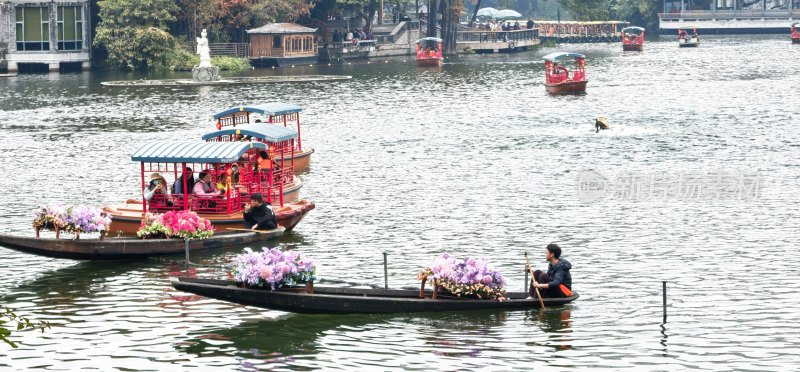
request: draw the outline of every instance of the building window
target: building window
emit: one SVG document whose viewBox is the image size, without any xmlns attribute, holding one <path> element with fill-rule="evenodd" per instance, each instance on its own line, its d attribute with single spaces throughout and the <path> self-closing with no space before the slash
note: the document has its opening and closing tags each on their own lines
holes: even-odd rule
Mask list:
<svg viewBox="0 0 800 372">
<path fill-rule="evenodd" d="M 16 49 L 22 51 L 46 51 L 50 49 L 49 36 L 49 11 L 47 7 L 16 7 Z"/>
<path fill-rule="evenodd" d="M 59 6 L 57 18 L 58 50 L 81 50 L 83 46 L 83 7 L 73 6 Z"/>
<path fill-rule="evenodd" d="M 281 49 L 281 36 L 274 36 L 273 39 L 273 48 Z"/>
</svg>

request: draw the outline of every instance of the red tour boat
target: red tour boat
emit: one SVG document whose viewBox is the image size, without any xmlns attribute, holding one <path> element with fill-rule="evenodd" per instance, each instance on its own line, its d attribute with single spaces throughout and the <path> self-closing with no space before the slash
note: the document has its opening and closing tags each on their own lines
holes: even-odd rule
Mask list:
<svg viewBox="0 0 800 372">
<path fill-rule="evenodd" d="M 635 26 L 630 26 L 632 27 L 627 27 L 622 30 L 623 51 L 642 51 L 644 42 L 644 35 L 645 29 L 641 27 Z"/>
<path fill-rule="evenodd" d="M 697 47 L 699 44 L 699 35 L 697 34 L 697 30 L 695 26 L 683 26 L 678 29 L 679 43 L 679 47 Z M 692 30 L 692 34 L 690 35 L 687 30 Z"/>
<path fill-rule="evenodd" d="M 588 81 L 585 74 L 585 56 L 579 53 L 567 52 L 555 52 L 547 55 L 543 57 L 545 70 L 545 83 L 546 91 L 551 94 L 566 94 L 585 93 L 586 88 Z M 572 72 L 560 64 L 571 61 L 575 64 Z"/>
<path fill-rule="evenodd" d="M 134 152 L 131 159 L 140 163 L 141 190 L 148 186 L 147 181 L 153 172 L 169 176 L 181 185 L 182 193 L 156 193 L 147 201 L 143 195 L 140 200 L 130 199 L 123 204 L 107 207 L 103 210 L 113 219 L 109 231 L 132 235 L 136 233 L 145 214 L 149 212 L 162 213 L 171 210 L 193 210 L 203 217 L 209 219 L 219 233 L 225 233 L 228 228 L 243 228 L 242 209 L 252 193 L 261 193 L 272 205 L 279 225 L 290 231 L 314 207 L 314 203 L 304 199 L 294 202 L 286 202 L 282 197 L 283 179 L 288 176 L 289 170 L 272 166 L 263 166 L 263 162 L 259 162 L 260 154 L 271 150 L 281 155 L 291 146 L 289 139 L 271 146 L 264 142 L 186 142 L 162 141 L 147 143 Z M 186 172 L 187 167 L 198 173 L 209 173 L 219 192 L 200 196 L 186 191 L 189 187 L 188 180 L 192 175 Z"/>
<path fill-rule="evenodd" d="M 438 67 L 442 65 L 443 58 L 442 51 L 442 39 L 431 37 L 428 37 L 417 40 L 416 45 L 416 62 L 418 67 Z"/>
<path fill-rule="evenodd" d="M 294 160 L 293 166 L 295 171 L 299 172 L 308 170 L 310 166 L 310 156 L 314 153 L 314 149 L 310 147 L 303 147 L 300 125 L 300 112 L 303 110 L 299 106 L 277 102 L 273 102 L 260 105 L 233 107 L 218 113 L 213 116 L 217 130 L 220 130 L 227 126 L 235 127 L 240 125 L 257 123 L 278 124 L 282 124 L 285 128 L 294 123 L 296 127 L 297 135 L 292 155 L 288 155 Z M 289 158 L 284 159 L 280 159 L 281 163 L 288 162 Z"/>
<path fill-rule="evenodd" d="M 792 41 L 793 44 L 800 44 L 800 22 L 796 22 L 790 26 L 790 34 Z"/>
</svg>

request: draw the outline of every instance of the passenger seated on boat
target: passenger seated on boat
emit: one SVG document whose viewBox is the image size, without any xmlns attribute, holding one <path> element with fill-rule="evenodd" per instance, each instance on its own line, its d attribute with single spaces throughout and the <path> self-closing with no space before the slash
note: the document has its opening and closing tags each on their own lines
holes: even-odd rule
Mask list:
<svg viewBox="0 0 800 372">
<path fill-rule="evenodd" d="M 184 174 L 178 177 L 173 185 L 172 190 L 172 195 L 181 198 L 183 194 L 191 194 L 194 189 L 195 184 L 195 180 L 193 176 L 193 172 L 191 168 L 187 167 L 185 168 L 186 182 L 186 193 L 183 188 L 184 180 Z"/>
<path fill-rule="evenodd" d="M 529 289 L 530 296 L 536 296 L 534 287 L 540 288 L 539 293 L 544 297 L 568 297 L 572 294 L 571 287 L 572 282 L 570 273 L 571 265 L 566 259 L 560 258 L 562 252 L 560 247 L 554 243 L 550 243 L 546 248 L 545 258 L 549 262 L 547 273 L 537 270 L 533 274 L 532 282 Z"/>
<path fill-rule="evenodd" d="M 172 202 L 169 199 L 168 187 L 165 179 L 158 173 L 153 173 L 150 178 L 150 181 L 143 191 L 143 196 L 148 202 L 148 209 L 163 209 L 172 206 Z"/>
<path fill-rule="evenodd" d="M 244 205 L 243 219 L 244 227 L 253 230 L 271 230 L 277 228 L 277 223 L 275 215 L 270 206 L 264 203 L 262 195 L 258 193 L 255 193 L 250 196 L 250 203 Z"/>
<path fill-rule="evenodd" d="M 212 181 L 211 171 L 205 170 L 200 173 L 198 182 L 194 186 L 193 193 L 197 195 L 195 208 L 201 209 L 214 208 L 216 207 L 216 203 L 214 197 L 221 194 L 221 191 L 216 189 L 216 185 Z"/>
</svg>

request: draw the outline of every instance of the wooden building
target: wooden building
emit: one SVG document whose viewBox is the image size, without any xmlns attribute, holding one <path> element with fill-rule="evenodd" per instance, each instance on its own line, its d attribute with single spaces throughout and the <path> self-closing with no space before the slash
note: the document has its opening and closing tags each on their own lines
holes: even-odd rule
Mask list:
<svg viewBox="0 0 800 372">
<path fill-rule="evenodd" d="M 309 28 L 295 23 L 270 23 L 258 28 L 247 30 L 249 37 L 249 58 L 252 65 L 256 67 L 266 67 L 295 65 L 316 63 L 318 58 L 316 35 L 316 29 Z"/>
</svg>

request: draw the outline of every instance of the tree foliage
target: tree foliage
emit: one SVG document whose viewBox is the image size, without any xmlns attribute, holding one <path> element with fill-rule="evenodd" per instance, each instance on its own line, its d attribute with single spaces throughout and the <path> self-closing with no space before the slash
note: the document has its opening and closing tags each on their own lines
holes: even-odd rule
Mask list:
<svg viewBox="0 0 800 372">
<path fill-rule="evenodd" d="M 14 330 L 19 331 L 25 329 L 41 329 L 42 333 L 44 332 L 45 328 L 50 329 L 51 327 L 50 323 L 45 321 L 41 321 L 37 324 L 35 324 L 25 317 L 19 316 L 10 309 L 5 307 L 4 306 L 5 312 L 0 312 L 0 340 L 1 340 L 13 348 L 17 348 L 19 346 L 8 338 Z"/>
<path fill-rule="evenodd" d="M 165 66 L 169 52 L 174 48 L 175 42 L 173 37 L 167 30 L 167 23 L 175 20 L 178 9 L 173 0 L 98 0 L 100 22 L 97 26 L 94 45 L 105 47 L 108 53 L 108 61 L 112 64 L 132 69 L 155 68 L 161 68 Z"/>
<path fill-rule="evenodd" d="M 569 11 L 576 20 L 583 21 L 607 20 L 609 16 L 607 4 L 608 4 L 607 0 L 559 0 L 564 9 Z"/>
</svg>

